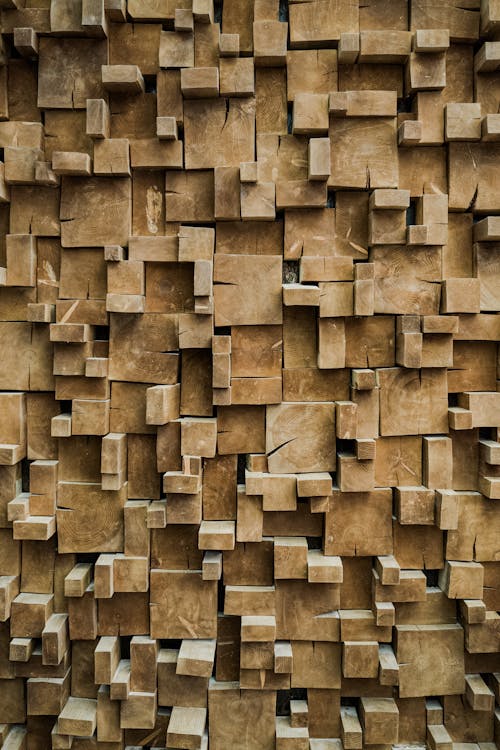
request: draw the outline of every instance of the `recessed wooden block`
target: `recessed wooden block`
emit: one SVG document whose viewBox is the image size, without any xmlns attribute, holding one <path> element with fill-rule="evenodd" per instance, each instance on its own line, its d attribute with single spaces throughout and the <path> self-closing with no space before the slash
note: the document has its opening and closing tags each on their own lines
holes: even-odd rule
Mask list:
<svg viewBox="0 0 500 750">
<path fill-rule="evenodd" d="M 7 268 L 5 282 L 6 286 L 27 287 L 33 287 L 36 283 L 37 246 L 35 237 L 31 235 L 22 235 L 8 234 L 6 237 L 6 264 Z"/>
</svg>

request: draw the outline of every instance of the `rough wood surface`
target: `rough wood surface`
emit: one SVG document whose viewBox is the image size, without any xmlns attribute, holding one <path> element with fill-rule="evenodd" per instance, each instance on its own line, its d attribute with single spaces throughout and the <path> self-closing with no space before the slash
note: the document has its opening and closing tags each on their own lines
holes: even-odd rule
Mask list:
<svg viewBox="0 0 500 750">
<path fill-rule="evenodd" d="M 500 103 L 500 2 L 496 0 L 0 0 L 0 747 L 6 750 L 274 750 L 386 750 L 390 748 L 489 750 L 500 744 Z"/>
</svg>

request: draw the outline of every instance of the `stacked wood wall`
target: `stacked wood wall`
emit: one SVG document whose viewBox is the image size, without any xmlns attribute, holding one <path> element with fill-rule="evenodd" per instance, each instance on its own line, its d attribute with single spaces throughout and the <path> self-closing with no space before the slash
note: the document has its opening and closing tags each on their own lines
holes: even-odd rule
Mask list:
<svg viewBox="0 0 500 750">
<path fill-rule="evenodd" d="M 493 0 L 223 0 L 101 0 L 0 0 L 0 746 L 7 750 L 120 750 L 136 747 L 227 750 L 378 750 L 400 745 L 491 750 L 500 730 L 500 394 L 497 390 L 500 292 L 500 2 Z"/>
</svg>

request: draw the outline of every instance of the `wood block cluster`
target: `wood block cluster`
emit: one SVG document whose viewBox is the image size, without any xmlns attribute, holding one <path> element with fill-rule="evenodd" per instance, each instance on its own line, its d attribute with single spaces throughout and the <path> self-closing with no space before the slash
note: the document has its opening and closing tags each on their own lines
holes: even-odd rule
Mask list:
<svg viewBox="0 0 500 750">
<path fill-rule="evenodd" d="M 0 0 L 0 746 L 6 750 L 346 750 L 412 748 L 492 750 L 500 738 L 500 4 L 495 0 Z"/>
</svg>

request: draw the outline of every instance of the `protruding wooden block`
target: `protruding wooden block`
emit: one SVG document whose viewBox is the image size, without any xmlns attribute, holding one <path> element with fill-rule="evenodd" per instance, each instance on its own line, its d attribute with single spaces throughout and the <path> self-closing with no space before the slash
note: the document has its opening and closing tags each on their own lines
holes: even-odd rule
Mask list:
<svg viewBox="0 0 500 750">
<path fill-rule="evenodd" d="M 286 63 L 288 24 L 275 20 L 259 20 L 253 22 L 253 40 L 255 64 L 259 66 L 280 66 Z"/>
<path fill-rule="evenodd" d="M 229 550 L 234 549 L 235 541 L 235 521 L 204 521 L 200 524 L 198 539 L 198 545 L 199 549 L 210 550 Z"/>
<path fill-rule="evenodd" d="M 221 33 L 219 39 L 219 52 L 221 57 L 238 57 L 239 53 L 239 34 L 231 33 Z"/>
<path fill-rule="evenodd" d="M 105 89 L 111 92 L 133 95 L 139 94 L 145 90 L 144 79 L 138 65 L 129 65 L 121 64 L 119 65 L 102 65 L 102 82 Z"/>
<path fill-rule="evenodd" d="M 34 28 L 30 27 L 15 27 L 13 39 L 15 48 L 22 57 L 31 58 L 36 58 L 38 55 L 38 35 Z"/>
<path fill-rule="evenodd" d="M 207 712 L 206 708 L 196 707 L 183 707 L 173 706 L 167 732 L 167 745 L 172 748 L 183 748 L 186 750 L 200 750 L 205 729 Z"/>
<path fill-rule="evenodd" d="M 442 589 L 446 594 L 448 598 L 461 599 L 482 599 L 483 594 L 484 568 L 480 563 L 470 562 L 463 562 L 446 560 L 445 568 L 440 573 L 439 583 Z"/>
<path fill-rule="evenodd" d="M 378 676 L 379 664 L 378 642 L 355 641 L 343 641 L 342 662 L 343 676 L 347 678 L 372 678 Z"/>
<path fill-rule="evenodd" d="M 293 108 L 293 134 L 320 135 L 327 132 L 329 123 L 328 112 L 329 114 L 328 96 L 322 94 L 298 93 L 295 98 Z"/>
<path fill-rule="evenodd" d="M 181 71 L 181 87 L 182 93 L 185 98 L 208 98 L 217 97 L 219 93 L 219 70 L 215 67 L 197 67 L 195 68 L 183 68 Z"/>
<path fill-rule="evenodd" d="M 397 742 L 398 738 L 399 718 L 399 712 L 396 704 L 394 700 L 390 698 L 366 698 L 362 697 L 360 701 L 360 718 L 363 729 L 363 735 L 365 744 L 391 744 Z"/>
<path fill-rule="evenodd" d="M 340 713 L 340 733 L 342 742 L 345 750 L 361 750 L 362 746 L 362 729 L 355 706 L 341 706 Z"/>
<path fill-rule="evenodd" d="M 58 717 L 58 725 L 60 733 L 80 737 L 87 737 L 92 735 L 96 729 L 97 717 L 97 701 L 91 699 L 70 697 Z"/>
<path fill-rule="evenodd" d="M 86 132 L 91 138 L 98 139 L 110 138 L 110 115 L 108 103 L 103 99 L 88 99 L 86 103 Z"/>
<path fill-rule="evenodd" d="M 153 386 L 147 389 L 146 394 L 146 420 L 147 424 L 160 425 L 166 424 L 179 418 L 180 412 L 180 384 L 174 385 L 165 385 Z"/>
<path fill-rule="evenodd" d="M 178 128 L 176 118 L 171 116 L 161 116 L 156 118 L 156 133 L 158 138 L 162 140 L 178 140 Z"/>
<path fill-rule="evenodd" d="M 473 711 L 490 712 L 494 709 L 495 697 L 493 692 L 487 685 L 480 674 L 468 674 L 465 679 L 466 687 L 465 694 L 467 702 Z"/>
<path fill-rule="evenodd" d="M 276 620 L 274 615 L 243 615 L 241 619 L 241 638 L 242 642 L 267 642 L 274 641 L 276 636 Z"/>
<path fill-rule="evenodd" d="M 92 166 L 90 156 L 82 152 L 58 151 L 54 151 L 52 157 L 52 169 L 56 175 L 65 176 L 90 176 L 92 172 Z"/>
<path fill-rule="evenodd" d="M 130 176 L 130 164 L 129 141 L 127 138 L 108 138 L 106 139 L 96 139 L 94 143 L 94 174 L 106 176 Z"/>
<path fill-rule="evenodd" d="M 398 128 L 398 145 L 403 146 L 412 146 L 418 144 L 422 139 L 423 130 L 421 121 L 417 120 L 404 120 Z"/>
<path fill-rule="evenodd" d="M 283 674 L 291 673 L 293 669 L 293 657 L 291 645 L 290 641 L 275 641 L 274 646 L 274 670 L 276 673 Z"/>
<path fill-rule="evenodd" d="M 343 582 L 343 568 L 341 558 L 337 556 L 324 555 L 321 550 L 309 550 L 307 557 L 307 565 L 308 581 L 311 583 L 332 583 L 337 584 Z"/>
<path fill-rule="evenodd" d="M 183 640 L 179 652 L 177 661 L 176 674 L 198 677 L 210 677 L 212 673 L 215 657 L 215 653 L 216 643 L 215 639 L 200 639 L 196 640 Z"/>
<path fill-rule="evenodd" d="M 451 750 L 453 744 L 452 739 L 444 725 L 435 724 L 427 727 L 427 742 L 431 750 Z"/>
</svg>

